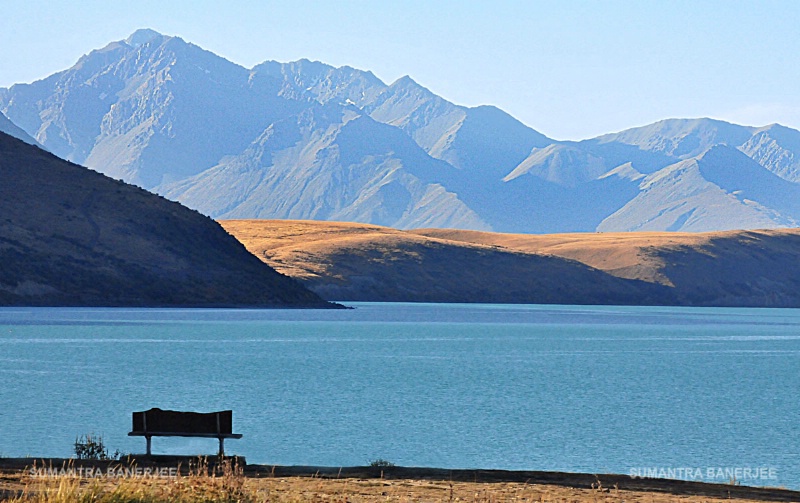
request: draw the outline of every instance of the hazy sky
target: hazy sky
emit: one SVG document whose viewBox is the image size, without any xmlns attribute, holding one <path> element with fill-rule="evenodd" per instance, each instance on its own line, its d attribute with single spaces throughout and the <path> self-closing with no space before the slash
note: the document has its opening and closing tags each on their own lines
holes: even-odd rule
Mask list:
<svg viewBox="0 0 800 503">
<path fill-rule="evenodd" d="M 776 122 L 800 129 L 800 0 L 655 1 L 475 1 L 407 0 L 340 1 L 196 0 L 0 0 L 4 22 L 0 35 L 0 87 L 32 81 L 72 66 L 81 55 L 146 26 L 182 38 L 249 68 L 265 60 L 289 61 L 304 58 L 369 70 L 388 83 L 406 74 L 449 101 L 465 105 L 494 104 L 530 126 L 556 139 L 580 139 L 673 117 L 712 117 L 749 125 L 763 125 Z"/>
</svg>

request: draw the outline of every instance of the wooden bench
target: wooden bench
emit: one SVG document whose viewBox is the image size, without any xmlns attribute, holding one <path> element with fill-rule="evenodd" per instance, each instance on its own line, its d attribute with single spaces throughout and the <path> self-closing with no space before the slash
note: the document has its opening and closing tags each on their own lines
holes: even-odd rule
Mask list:
<svg viewBox="0 0 800 503">
<path fill-rule="evenodd" d="M 208 413 L 185 412 L 153 408 L 147 411 L 133 412 L 132 417 L 132 430 L 127 436 L 145 436 L 147 455 L 151 455 L 151 437 L 158 436 L 170 436 L 216 438 L 219 440 L 219 455 L 224 457 L 224 438 L 241 438 L 242 434 L 232 434 L 232 411 L 228 410 Z"/>
</svg>

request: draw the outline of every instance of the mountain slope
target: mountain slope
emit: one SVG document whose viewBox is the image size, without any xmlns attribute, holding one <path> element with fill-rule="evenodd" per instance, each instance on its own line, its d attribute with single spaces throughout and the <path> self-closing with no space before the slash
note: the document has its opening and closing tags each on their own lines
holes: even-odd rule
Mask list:
<svg viewBox="0 0 800 503">
<path fill-rule="evenodd" d="M 584 142 L 597 148 L 608 145 L 628 145 L 647 153 L 660 155 L 675 160 L 682 160 L 698 156 L 712 147 L 720 145 L 737 148 L 769 171 L 789 181 L 800 182 L 800 132 L 775 124 L 761 128 L 747 127 L 711 119 L 668 119 L 646 126 L 606 135 Z M 645 166 L 639 166 L 640 170 Z"/>
<path fill-rule="evenodd" d="M 254 217 L 259 218 L 292 218 L 370 222 L 401 227 L 410 227 L 422 224 L 488 229 L 488 225 L 440 183 L 454 167 L 431 158 L 399 130 L 377 122 L 353 110 L 317 105 L 295 116 L 273 124 L 241 154 L 224 159 L 220 164 L 190 179 L 160 188 L 166 196 L 218 218 Z M 292 198 L 275 196 L 292 193 Z"/>
<path fill-rule="evenodd" d="M 793 179 L 796 168 L 793 148 L 800 154 L 800 132 L 777 126 L 755 129 L 707 119 L 674 119 L 580 142 L 567 142 L 537 149 L 505 178 L 511 188 L 514 182 L 529 185 L 521 192 L 539 200 L 537 209 L 558 223 L 549 227 L 494 227 L 495 230 L 537 232 L 679 230 L 695 232 L 744 228 L 748 229 L 790 227 L 800 222 L 800 208 L 795 202 L 799 194 Z"/>
<path fill-rule="evenodd" d="M 258 85 L 249 85 L 250 71 L 175 37 L 167 37 L 148 30 L 140 30 L 126 40 L 112 43 L 83 57 L 70 69 L 29 85 L 16 85 L 8 90 L 4 110 L 10 118 L 60 157 L 82 164 L 114 177 L 150 189 L 163 182 L 182 179 L 212 166 L 224 156 L 238 153 L 275 118 L 284 113 L 291 103 L 276 96 L 277 83 L 259 81 Z"/>
<path fill-rule="evenodd" d="M 11 136 L 31 145 L 40 146 L 34 139 L 23 130 L 10 121 L 6 116 L 0 113 L 0 132 Z"/>
<path fill-rule="evenodd" d="M 501 110 L 490 106 L 470 108 L 455 105 L 434 94 L 407 76 L 398 80 L 379 93 L 371 100 L 366 100 L 362 108 L 376 120 L 398 127 L 408 134 L 433 157 L 444 160 L 456 167 L 482 180 L 499 180 L 518 164 L 535 147 L 542 147 L 551 143 L 550 139 L 521 123 Z"/>
<path fill-rule="evenodd" d="M 711 119 L 667 119 L 642 127 L 629 129 L 621 132 L 604 135 L 595 139 L 596 143 L 602 144 L 615 143 L 635 146 L 644 151 L 659 153 L 677 159 L 687 159 L 701 154 L 712 146 L 723 144 L 734 147 L 743 144 L 751 137 L 754 129 Z"/>
<path fill-rule="evenodd" d="M 719 230 L 794 227 L 800 223 L 800 186 L 786 181 L 771 173 L 743 154 L 729 147 L 716 146 L 700 156 L 676 163 L 644 178 L 639 187 L 640 193 L 623 207 L 598 225 L 598 231 L 690 231 L 697 232 Z"/>
<path fill-rule="evenodd" d="M 400 128 L 433 157 L 443 160 L 460 169 L 499 179 L 524 158 L 532 148 L 550 144 L 552 140 L 523 124 L 506 113 L 492 106 L 466 107 L 456 105 L 436 95 L 406 75 L 388 86 L 371 73 L 347 67 L 335 68 L 324 63 L 302 60 L 292 63 L 265 62 L 253 68 L 252 72 L 254 80 L 263 76 L 281 81 L 280 96 L 298 99 L 309 99 L 324 104 L 353 105 L 377 121 Z"/>
<path fill-rule="evenodd" d="M 413 144 L 411 132 L 370 121 L 367 112 L 355 105 L 365 106 L 392 89 L 368 72 L 305 61 L 287 64 L 267 62 L 249 71 L 175 37 L 166 37 L 150 30 L 141 30 L 126 39 L 84 56 L 75 67 L 32 85 L 16 85 L 6 92 L 1 107 L 50 145 L 57 154 L 123 180 L 166 195 L 212 216 L 285 217 L 352 219 L 405 227 L 424 226 L 455 226 L 482 229 L 491 228 L 444 183 L 463 177 L 448 165 L 424 153 L 422 148 Z M 503 147 L 522 152 L 531 148 L 514 141 L 522 134 L 541 136 L 499 111 L 469 110 L 466 133 L 488 120 L 494 129 L 498 115 L 522 132 L 508 137 Z M 313 118 L 325 114 L 347 116 L 355 112 L 365 117 L 336 127 Z M 463 152 L 480 145 L 480 138 L 466 141 Z M 306 132 L 289 132 L 292 124 Z M 446 102 L 446 108 L 463 110 Z M 341 186 L 352 181 L 356 187 Z M 324 105 L 324 114 L 315 109 Z"/>
<path fill-rule="evenodd" d="M 320 298 L 258 261 L 213 221 L 175 203 L 58 158 L 40 149 L 0 133 L 0 253 L 0 305 L 173 306 L 258 306 L 262 307 L 327 306 Z"/>
<path fill-rule="evenodd" d="M 737 148 L 773 173 L 791 182 L 800 182 L 800 131 L 774 124 L 757 130 L 749 140 Z"/>
<path fill-rule="evenodd" d="M 465 107 L 446 101 L 407 76 L 387 85 L 370 72 L 305 60 L 288 63 L 267 61 L 249 70 L 175 37 L 143 30 L 84 56 L 73 67 L 36 82 L 0 90 L 0 111 L 47 149 L 64 158 L 178 200 L 214 218 L 303 218 L 349 220 L 407 228 L 441 226 L 510 232 L 550 232 L 647 229 L 660 230 L 699 230 L 787 227 L 800 220 L 796 205 L 786 203 L 797 196 L 793 186 L 800 183 L 800 132 L 777 125 L 755 128 L 709 119 L 671 119 L 578 142 L 553 141 L 493 106 Z M 753 161 L 750 165 L 737 156 L 704 155 L 718 146 L 737 150 Z M 739 171 L 752 174 L 738 177 L 734 188 L 725 177 Z M 773 174 L 789 183 L 772 181 Z M 765 182 L 771 189 L 751 185 Z"/>
</svg>

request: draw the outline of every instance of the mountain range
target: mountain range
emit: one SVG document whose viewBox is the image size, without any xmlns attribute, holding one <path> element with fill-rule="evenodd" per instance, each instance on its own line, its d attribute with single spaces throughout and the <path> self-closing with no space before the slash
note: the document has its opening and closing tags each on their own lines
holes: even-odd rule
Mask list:
<svg viewBox="0 0 800 503">
<path fill-rule="evenodd" d="M 174 36 L 141 29 L 127 38 L 85 55 L 73 67 L 36 82 L 0 90 L 0 110 L 13 124 L 0 120 L 2 130 L 38 143 L 55 155 L 157 193 L 216 219 L 269 218 L 355 221 L 404 229 L 430 227 L 525 233 L 588 231 L 707 231 L 798 226 L 800 216 L 800 132 L 777 124 L 756 128 L 709 119 L 674 119 L 578 142 L 552 140 L 494 106 L 462 107 L 443 99 L 406 76 L 388 85 L 369 72 L 304 60 L 288 63 L 269 61 L 247 69 Z"/>
<path fill-rule="evenodd" d="M 335 307 L 295 282 L 259 261 L 213 220 L 172 201 L 66 161 L 22 140 L 0 131 L 0 301 L 0 305 L 54 306 L 311 307 Z"/>
</svg>

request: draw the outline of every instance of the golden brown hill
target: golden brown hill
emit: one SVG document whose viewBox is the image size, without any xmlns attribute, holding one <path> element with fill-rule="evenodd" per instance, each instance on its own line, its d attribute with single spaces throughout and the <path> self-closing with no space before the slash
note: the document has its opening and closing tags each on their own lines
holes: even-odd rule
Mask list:
<svg viewBox="0 0 800 503">
<path fill-rule="evenodd" d="M 619 278 L 576 261 L 557 257 L 504 249 L 496 246 L 438 238 L 367 224 L 308 221 L 229 220 L 221 222 L 222 226 L 246 245 L 250 251 L 282 273 L 292 276 L 326 299 L 373 301 L 539 303 L 620 304 L 666 303 L 667 289 L 663 286 Z"/>
<path fill-rule="evenodd" d="M 800 230 L 736 231 L 710 233 L 602 233 L 539 235 L 506 234 L 439 229 L 405 231 L 365 224 L 311 221 L 231 220 L 220 223 L 243 243 L 250 251 L 282 273 L 294 277 L 324 297 L 339 300 L 604 304 L 664 304 L 718 306 L 800 306 Z"/>
<path fill-rule="evenodd" d="M 421 235 L 501 247 L 526 253 L 549 254 L 576 260 L 619 277 L 663 284 L 671 288 L 679 305 L 753 306 L 794 307 L 800 306 L 800 229 L 785 229 L 699 233 L 643 232 L 534 235 L 504 234 L 451 230 L 427 229 L 416 231 Z"/>
</svg>

